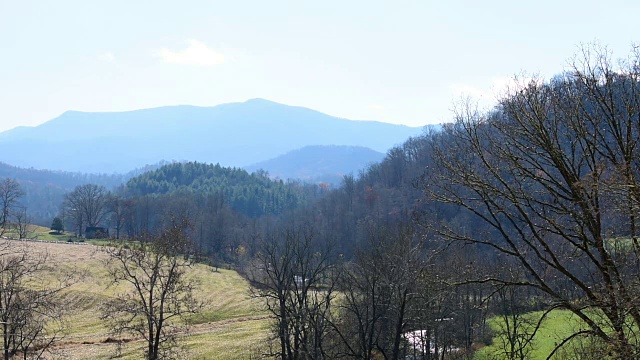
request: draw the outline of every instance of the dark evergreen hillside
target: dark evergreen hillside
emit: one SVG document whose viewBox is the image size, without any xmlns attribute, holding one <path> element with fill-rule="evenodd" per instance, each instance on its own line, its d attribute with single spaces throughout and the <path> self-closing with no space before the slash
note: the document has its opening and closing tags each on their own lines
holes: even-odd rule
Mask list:
<svg viewBox="0 0 640 360">
<path fill-rule="evenodd" d="M 225 201 L 236 211 L 247 216 L 255 217 L 282 213 L 285 209 L 291 209 L 305 203 L 305 197 L 296 184 L 270 180 L 266 172 L 249 173 L 245 170 L 237 168 L 229 168 L 217 165 L 194 162 L 168 164 L 156 170 L 145 173 L 129 180 L 126 187 L 129 196 L 164 195 L 170 195 L 180 193 L 196 194 L 200 196 L 214 195 L 223 197 Z"/>
</svg>

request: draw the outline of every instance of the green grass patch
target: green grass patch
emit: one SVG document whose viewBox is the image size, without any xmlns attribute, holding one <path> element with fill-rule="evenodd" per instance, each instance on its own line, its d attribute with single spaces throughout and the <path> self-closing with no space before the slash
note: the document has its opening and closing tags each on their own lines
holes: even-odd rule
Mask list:
<svg viewBox="0 0 640 360">
<path fill-rule="evenodd" d="M 77 237 L 74 232 L 56 232 L 47 227 L 31 224 L 29 228 L 29 233 L 27 237 L 29 239 L 44 241 L 69 242 L 84 242 L 96 245 L 107 245 L 113 240 L 107 239 L 88 239 Z M 15 231 L 11 230 L 4 234 L 5 237 L 16 239 L 20 237 L 18 235 Z"/>
<path fill-rule="evenodd" d="M 66 242 L 70 240 L 73 241 L 79 241 L 72 232 L 65 232 L 59 233 L 51 230 L 47 227 L 36 225 L 30 224 L 27 238 L 30 239 L 45 241 L 57 241 Z M 19 238 L 18 233 L 13 230 L 5 232 L 4 236 L 15 239 Z"/>
<path fill-rule="evenodd" d="M 572 334 L 576 331 L 582 328 L 583 324 L 579 318 L 568 310 L 552 310 L 544 319 L 531 344 L 530 351 L 530 359 L 546 359 L 548 355 L 552 352 L 556 345 Z M 502 344 L 500 340 L 494 337 L 492 344 L 484 347 L 477 352 L 474 359 L 479 360 L 501 359 L 506 358 L 503 354 L 500 348 Z M 500 328 L 500 324 L 503 320 L 500 316 L 491 317 L 488 322 L 492 330 L 496 331 Z M 544 314 L 540 311 L 527 314 L 530 319 L 536 321 Z M 555 358 L 560 358 L 556 355 Z"/>
</svg>

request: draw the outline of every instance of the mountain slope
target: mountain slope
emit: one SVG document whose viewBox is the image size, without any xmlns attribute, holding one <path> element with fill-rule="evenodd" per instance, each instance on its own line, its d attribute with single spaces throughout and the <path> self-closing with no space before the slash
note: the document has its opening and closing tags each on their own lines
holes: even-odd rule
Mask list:
<svg viewBox="0 0 640 360">
<path fill-rule="evenodd" d="M 309 146 L 289 152 L 281 156 L 246 167 L 247 171 L 266 170 L 273 177 L 284 179 L 298 179 L 315 182 L 323 181 L 339 185 L 343 175 L 359 172 L 372 163 L 379 162 L 384 158 L 385 154 L 364 147 L 352 146 L 332 146 Z"/>
<path fill-rule="evenodd" d="M 363 146 L 382 152 L 412 136 L 420 133 L 422 129 L 370 121 L 353 121 L 334 117 L 306 108 L 288 106 L 260 99 L 255 99 L 242 103 L 231 103 L 212 107 L 174 106 L 125 112 L 103 113 L 66 112 L 59 117 L 36 127 L 20 127 L 0 134 L 0 161 L 19 166 L 83 172 L 121 172 L 164 160 L 185 160 L 218 163 L 227 166 L 245 166 L 276 157 L 289 151 L 311 145 L 336 145 Z"/>
</svg>

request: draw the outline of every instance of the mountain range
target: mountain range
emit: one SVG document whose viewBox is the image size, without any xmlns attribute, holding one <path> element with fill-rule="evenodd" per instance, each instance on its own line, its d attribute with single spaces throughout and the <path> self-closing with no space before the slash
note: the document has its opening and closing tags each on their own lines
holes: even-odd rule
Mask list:
<svg viewBox="0 0 640 360">
<path fill-rule="evenodd" d="M 89 173 L 121 173 L 162 161 L 196 161 L 220 164 L 224 166 L 245 167 L 260 163 L 308 146 L 331 145 L 367 148 L 380 153 L 422 132 L 422 128 L 371 121 L 357 121 L 334 117 L 306 108 L 285 105 L 262 99 L 254 99 L 239 103 L 231 103 L 211 107 L 173 106 L 122 112 L 87 112 L 69 111 L 54 119 L 35 127 L 20 127 L 0 133 L 0 161 L 16 166 Z"/>
</svg>

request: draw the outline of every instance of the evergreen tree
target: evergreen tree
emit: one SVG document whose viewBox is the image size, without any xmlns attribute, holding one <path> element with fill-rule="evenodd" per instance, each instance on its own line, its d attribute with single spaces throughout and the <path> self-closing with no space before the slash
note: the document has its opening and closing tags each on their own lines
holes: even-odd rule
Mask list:
<svg viewBox="0 0 640 360">
<path fill-rule="evenodd" d="M 64 230 L 64 226 L 62 221 L 59 217 L 55 217 L 52 222 L 50 229 L 58 233 L 62 233 Z"/>
</svg>

